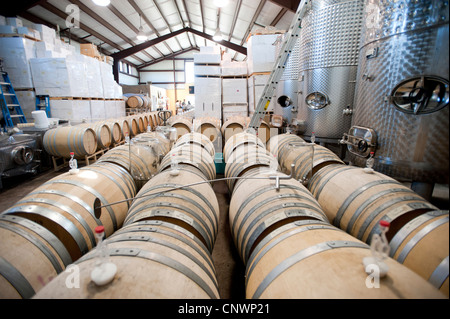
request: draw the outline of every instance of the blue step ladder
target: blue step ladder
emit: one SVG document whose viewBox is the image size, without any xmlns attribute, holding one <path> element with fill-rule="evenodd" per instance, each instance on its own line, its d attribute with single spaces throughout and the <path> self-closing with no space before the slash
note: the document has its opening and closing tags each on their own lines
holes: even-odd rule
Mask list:
<svg viewBox="0 0 450 319">
<path fill-rule="evenodd" d="M 44 109 L 48 118 L 51 118 L 50 100 L 49 96 L 45 95 L 36 95 L 36 110 L 38 111 Z"/>
<path fill-rule="evenodd" d="M 5 128 L 13 128 L 15 124 L 14 123 L 13 119 L 17 118 L 19 123 L 27 123 L 27 121 L 18 100 L 17 96 L 9 78 L 8 73 L 3 71 L 0 71 L 2 77 L 0 79 L 0 102 L 5 123 Z"/>
</svg>

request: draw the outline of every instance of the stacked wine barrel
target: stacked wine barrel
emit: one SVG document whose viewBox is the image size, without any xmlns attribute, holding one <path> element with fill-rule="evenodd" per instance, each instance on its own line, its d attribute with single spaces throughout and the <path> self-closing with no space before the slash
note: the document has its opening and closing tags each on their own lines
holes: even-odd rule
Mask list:
<svg viewBox="0 0 450 319">
<path fill-rule="evenodd" d="M 127 205 L 126 216 L 120 215 L 124 225 L 113 232 L 108 232 L 105 242 L 110 253 L 109 260 L 115 264 L 118 269 L 113 281 L 104 286 L 97 286 L 90 280 L 90 274 L 96 263 L 99 253 L 96 248 L 91 249 L 70 265 L 79 269 L 80 289 L 68 289 L 66 283 L 71 272 L 62 272 L 35 294 L 34 298 L 161 298 L 179 299 L 206 298 L 220 298 L 214 265 L 211 254 L 217 234 L 219 219 L 219 205 L 209 178 L 215 178 L 215 170 L 212 159 L 214 148 L 209 139 L 198 133 L 190 133 L 175 145 L 164 157 L 156 173 L 140 190 L 133 201 L 119 205 Z M 96 165 L 109 165 L 118 167 L 130 175 L 122 165 L 116 164 L 110 160 L 100 162 Z M 110 194 L 120 201 L 118 195 Z"/>
<path fill-rule="evenodd" d="M 372 170 L 346 165 L 330 151 L 319 146 L 306 143 L 297 136 L 290 134 L 282 134 L 271 138 L 269 142 L 270 151 L 277 156 L 283 171 L 288 174 L 292 173 L 290 164 L 294 164 L 293 173 L 294 178 L 308 181 L 307 187 L 316 199 L 332 224 L 369 245 L 374 235 L 381 233 L 380 221 L 385 221 L 390 223 L 387 239 L 390 243 L 390 256 L 414 271 L 430 282 L 448 297 L 449 293 L 448 265 L 449 241 L 448 211 L 441 211 L 409 188 L 390 177 Z"/>
<path fill-rule="evenodd" d="M 54 157 L 70 158 L 70 153 L 73 152 L 75 158 L 82 159 L 86 156 L 89 156 L 100 150 L 107 150 L 122 143 L 126 136 L 133 137 L 146 132 L 149 128 L 153 131 L 159 123 L 157 120 L 156 112 L 150 112 L 119 118 L 107 119 L 103 121 L 99 121 L 92 123 L 84 123 L 72 126 L 61 126 L 47 131 L 44 136 L 43 141 L 43 145 L 46 152 Z"/>
<path fill-rule="evenodd" d="M 335 226 L 331 217 L 309 190 L 297 180 L 267 165 L 254 165 L 258 161 L 244 159 L 253 157 L 244 154 L 240 165 L 248 168 L 239 174 L 229 174 L 230 178 L 239 177 L 230 189 L 231 196 L 229 216 L 232 237 L 238 252 L 246 267 L 245 284 L 247 298 L 308 298 L 389 298 L 446 298 L 430 283 L 413 271 L 388 256 L 384 261 L 389 270 L 386 276 L 376 278 L 379 289 L 373 289 L 374 280 L 373 273 L 363 266 L 363 260 L 373 254 L 368 244 Z M 238 133 L 235 140 L 230 139 L 224 150 L 229 162 L 239 147 L 234 146 L 240 143 Z M 247 152 L 254 152 L 261 147 L 256 139 L 247 137 Z M 337 193 L 335 198 L 329 202 L 330 206 L 343 198 Z M 281 143 L 272 143 L 269 148 L 274 154 L 275 144 Z M 280 141 L 286 137 L 278 136 Z M 313 177 L 321 173 L 320 169 Z M 233 171 L 226 168 L 227 173 Z M 334 164 L 329 164 L 324 170 Z"/>
</svg>

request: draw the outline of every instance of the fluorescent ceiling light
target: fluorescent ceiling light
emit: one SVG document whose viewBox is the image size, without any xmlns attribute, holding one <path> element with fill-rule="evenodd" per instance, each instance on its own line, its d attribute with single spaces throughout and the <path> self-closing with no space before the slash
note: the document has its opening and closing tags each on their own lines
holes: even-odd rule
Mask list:
<svg viewBox="0 0 450 319">
<path fill-rule="evenodd" d="M 218 41 L 219 42 L 223 40 L 222 34 L 219 28 L 217 28 L 215 34 L 214 33 L 213 39 L 214 41 Z"/>
<path fill-rule="evenodd" d="M 108 6 L 110 4 L 110 0 L 93 0 L 93 1 L 96 5 L 103 6 Z"/>
<path fill-rule="evenodd" d="M 214 0 L 214 3 L 216 6 L 222 8 L 220 7 L 225 7 L 227 4 L 228 6 L 229 0 Z"/>
</svg>

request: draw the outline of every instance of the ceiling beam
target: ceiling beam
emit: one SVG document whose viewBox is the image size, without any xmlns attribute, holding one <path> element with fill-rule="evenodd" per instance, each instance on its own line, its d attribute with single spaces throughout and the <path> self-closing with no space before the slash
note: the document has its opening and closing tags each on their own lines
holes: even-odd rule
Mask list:
<svg viewBox="0 0 450 319">
<path fill-rule="evenodd" d="M 295 13 L 297 10 L 301 1 L 302 0 L 269 0 L 269 1 L 281 6 L 282 7 L 290 11 Z"/>
<path fill-rule="evenodd" d="M 0 7 L 0 14 L 6 17 L 15 17 L 23 12 L 25 12 L 29 9 L 35 6 L 40 5 L 43 3 L 47 2 L 47 0 L 16 0 L 8 5 L 7 6 L 4 2 Z"/>
<path fill-rule="evenodd" d="M 202 37 L 206 39 L 217 43 L 221 45 L 229 48 L 237 52 L 247 55 L 247 49 L 239 45 L 223 40 L 219 42 L 214 41 L 212 36 L 203 32 L 187 27 L 182 29 L 181 29 L 148 41 L 130 48 L 118 52 L 111 55 L 115 60 L 123 59 L 131 55 L 146 49 L 170 38 L 176 36 L 185 32 L 189 32 Z M 168 57 L 166 56 L 161 58 Z"/>
<path fill-rule="evenodd" d="M 270 24 L 270 26 L 275 26 L 282 18 L 286 13 L 289 10 L 285 8 L 282 8 L 275 18 L 274 19 Z"/>
<path fill-rule="evenodd" d="M 133 46 L 137 44 L 134 42 L 104 19 L 88 7 L 78 0 L 70 0 L 68 1 L 76 5 L 84 12 L 105 27 L 125 41 L 127 43 Z M 139 62 L 144 63 L 145 61 L 138 57 L 133 57 L 139 61 Z"/>
<path fill-rule="evenodd" d="M 151 61 L 138 66 L 137 68 L 139 72 L 142 68 L 144 68 L 152 65 L 163 61 L 166 59 L 171 59 L 179 55 L 192 51 L 200 51 L 198 50 L 200 49 L 191 47 L 191 48 L 184 49 L 168 56 L 157 59 L 155 61 Z"/>
</svg>

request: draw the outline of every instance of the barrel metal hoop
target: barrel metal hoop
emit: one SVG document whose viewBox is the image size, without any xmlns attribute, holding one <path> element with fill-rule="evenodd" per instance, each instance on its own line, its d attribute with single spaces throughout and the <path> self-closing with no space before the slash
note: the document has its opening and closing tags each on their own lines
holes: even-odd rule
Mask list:
<svg viewBox="0 0 450 319">
<path fill-rule="evenodd" d="M 314 208 L 304 203 L 294 202 L 292 203 L 284 203 L 280 205 L 274 206 L 257 215 L 251 222 L 247 228 L 242 236 L 241 246 L 241 250 L 244 260 L 247 260 L 250 250 L 254 243 L 267 227 L 267 221 L 265 221 L 254 229 L 250 234 L 250 232 L 264 217 L 273 213 L 279 210 L 284 210 L 279 213 L 275 215 L 277 222 L 283 219 L 300 216 L 308 217 L 323 221 L 327 221 L 326 217 L 320 214 L 316 214 L 309 212 Z M 290 207 L 294 207 L 307 208 L 305 209 L 299 209 L 285 210 Z M 248 238 L 247 242 L 244 249 L 244 244 Z M 247 216 L 253 214 L 249 211 L 250 214 L 245 215 Z M 239 235 L 241 229 L 239 229 L 238 234 Z M 241 222 L 241 227 L 243 224 Z"/>
<path fill-rule="evenodd" d="M 207 293 L 210 298 L 214 299 L 218 298 L 206 282 L 199 276 L 193 271 L 186 266 L 179 262 L 171 258 L 157 253 L 134 248 L 120 248 L 116 249 L 109 249 L 109 253 L 110 257 L 120 256 L 129 257 L 136 257 L 156 262 L 169 267 L 182 274 L 189 278 L 199 286 Z M 95 254 L 85 256 L 88 258 L 81 258 L 77 263 L 85 261 L 94 258 Z"/>
<path fill-rule="evenodd" d="M 275 185 L 272 185 L 265 187 L 258 190 L 258 191 L 254 192 L 243 201 L 235 215 L 232 222 L 231 223 L 231 232 L 234 236 L 234 228 L 236 223 L 239 216 L 247 205 L 255 198 L 268 191 L 275 190 L 277 189 Z M 297 186 L 285 184 L 281 184 L 280 186 L 280 190 L 285 189 L 297 190 L 306 194 L 307 194 L 307 190 L 305 190 Z"/>
<path fill-rule="evenodd" d="M 193 194 L 200 198 L 209 208 L 214 218 L 214 223 L 211 219 L 211 223 L 216 225 L 216 230 L 217 232 L 218 218 L 219 212 L 216 211 L 210 202 L 203 194 L 191 187 L 184 187 L 186 186 L 181 187 L 179 187 L 183 185 L 164 183 L 166 184 L 157 185 L 147 189 L 140 195 L 144 195 L 151 191 L 156 190 L 163 188 L 179 188 L 176 190 L 183 190 Z M 175 190 L 170 189 L 166 192 L 170 192 Z M 133 203 L 133 207 L 134 205 L 136 203 Z"/>
<path fill-rule="evenodd" d="M 418 195 L 414 195 L 412 196 L 403 196 L 391 199 L 390 201 L 386 202 L 382 205 L 378 206 L 376 210 L 375 210 L 365 219 L 360 228 L 356 237 L 359 239 L 361 239 L 372 221 L 380 215 L 380 213 L 387 209 L 387 208 L 404 201 L 414 201 L 417 203 L 410 203 L 406 204 L 412 209 L 410 211 L 422 208 L 423 209 L 427 209 L 431 210 L 432 209 L 428 203 L 424 200 L 418 197 Z M 387 221 L 391 221 L 391 217 L 390 219 L 388 214 L 384 216 Z M 391 190 L 387 190 L 386 193 L 393 192 L 397 191 L 395 188 Z M 395 218 L 398 216 L 393 216 L 395 212 L 391 211 L 388 213 Z M 368 236 L 368 243 L 370 243 L 371 238 Z M 399 189 L 397 190 L 402 191 Z"/>
<path fill-rule="evenodd" d="M 130 174 L 131 173 L 128 173 L 126 169 L 120 166 L 110 163 L 107 164 L 109 165 L 102 164 L 102 166 L 104 166 L 108 167 L 109 171 L 116 175 L 119 179 L 123 180 L 128 179 L 128 183 L 125 183 L 129 192 L 132 197 L 137 193 L 137 189 L 134 180 Z M 96 163 L 92 165 L 90 166 L 97 166 L 98 164 Z M 114 167 L 114 169 L 110 169 L 110 167 Z M 118 170 L 119 172 L 115 171 Z M 131 186 L 132 188 L 129 187 Z"/>
<path fill-rule="evenodd" d="M 96 242 L 94 233 L 84 218 L 76 211 L 69 206 L 63 205 L 56 201 L 51 200 L 42 198 L 27 198 L 23 200 L 16 203 L 18 205 L 30 205 L 38 203 L 56 207 L 62 210 L 77 220 L 77 221 L 83 228 L 86 232 L 90 240 L 93 248 Z M 78 229 L 73 223 L 69 221 L 72 226 Z M 42 216 L 47 217 L 47 213 L 46 215 L 38 214 Z M 67 230 L 66 226 L 63 228 Z M 99 224 L 98 220 L 95 221 Z M 59 215 L 59 213 L 54 213 Z M 53 218 L 52 220 L 56 222 Z M 42 206 L 37 206 L 40 207 Z"/>
<path fill-rule="evenodd" d="M 404 241 L 412 232 L 423 224 L 434 218 L 444 215 L 448 215 L 448 211 L 431 211 L 417 217 L 409 222 L 398 231 L 390 241 L 390 257 L 393 258 L 399 248 Z"/>
<path fill-rule="evenodd" d="M 131 211 L 127 217 L 126 221 L 126 225 L 132 224 L 137 217 L 131 218 L 136 215 L 143 211 L 151 210 L 148 212 L 148 216 L 161 216 L 174 218 L 179 219 L 187 223 L 198 231 L 202 235 L 205 240 L 207 244 L 208 249 L 211 253 L 213 247 L 214 237 L 209 228 L 205 223 L 205 221 L 196 214 L 196 213 L 189 209 L 181 206 L 177 204 L 165 202 L 159 202 L 146 205 L 135 211 Z M 196 217 L 200 222 L 199 223 L 193 219 L 187 222 L 186 218 L 180 218 L 176 215 L 180 214 L 185 215 L 183 212 L 184 211 Z M 168 209 L 164 209 L 161 207 L 168 207 Z M 180 210 L 181 212 L 174 210 L 176 209 Z M 200 227 L 200 223 L 204 226 Z"/>
<path fill-rule="evenodd" d="M 265 255 L 269 251 L 275 246 L 281 242 L 292 236 L 308 231 L 315 230 L 322 230 L 324 229 L 343 232 L 339 229 L 338 229 L 331 225 L 327 224 L 320 221 L 307 221 L 313 223 L 323 223 L 322 225 L 317 225 L 306 227 L 298 227 L 297 225 L 290 231 L 282 235 L 265 247 L 264 246 L 271 240 L 276 237 L 276 233 L 273 237 L 272 233 L 268 236 L 263 239 L 254 250 L 247 260 L 247 266 L 245 279 L 245 283 L 247 286 L 248 280 L 258 263 Z M 264 247 L 264 249 L 260 250 L 261 247 Z"/>
<path fill-rule="evenodd" d="M 430 283 L 438 289 L 440 289 L 449 276 L 449 256 L 445 257 L 442 261 L 434 271 L 428 280 Z"/>
<path fill-rule="evenodd" d="M 113 176 L 106 174 L 102 171 L 98 170 L 94 170 L 95 171 L 94 172 L 104 176 L 112 181 L 116 187 L 120 188 L 119 189 L 122 193 L 124 197 L 124 199 L 129 199 L 129 198 L 122 186 Z M 94 171 L 88 168 L 90 167 L 89 166 L 81 169 L 81 170 L 85 171 Z M 130 202 L 129 201 L 126 202 L 129 209 L 130 206 Z"/>
<path fill-rule="evenodd" d="M 72 259 L 66 248 L 62 242 L 51 232 L 37 223 L 31 221 L 25 218 L 22 218 L 18 216 L 4 214 L 0 216 L 0 220 L 5 220 L 10 223 L 19 225 L 25 228 L 41 237 L 45 239 L 48 244 L 57 252 L 63 263 L 65 267 L 71 263 L 72 263 Z"/>
<path fill-rule="evenodd" d="M 190 246 L 194 249 L 203 257 L 215 272 L 215 269 L 210 257 L 210 253 L 204 243 L 201 241 L 193 234 L 189 231 L 177 225 L 171 223 L 158 220 L 147 220 L 131 224 L 122 228 L 117 231 L 111 236 L 107 239 L 110 239 L 117 235 L 125 233 L 144 232 L 154 232 L 162 234 L 168 236 L 173 237 L 178 239 L 189 245 L 191 245 L 188 241 L 193 241 L 202 249 L 199 250 L 193 246 Z M 180 233 L 190 238 L 188 240 L 182 236 L 176 236 L 176 232 Z M 158 227 L 154 227 L 148 228 L 151 226 L 161 226 L 169 229 L 172 231 L 168 231 L 162 228 Z M 148 227 L 142 227 L 144 226 L 150 226 Z"/>
<path fill-rule="evenodd" d="M 392 184 L 399 185 L 398 181 L 392 180 L 378 180 L 368 183 L 361 187 L 356 189 L 355 191 L 348 196 L 339 208 L 333 223 L 336 227 L 340 227 L 340 222 L 346 211 L 349 205 L 359 196 L 365 193 L 368 189 L 381 185 L 388 184 Z M 369 204 L 369 201 L 365 202 Z"/>
<path fill-rule="evenodd" d="M 87 185 L 85 185 L 77 181 L 75 181 L 60 179 L 62 180 L 56 180 L 45 183 L 47 184 L 58 183 L 63 184 L 67 184 L 79 187 L 87 191 L 96 197 L 99 198 L 104 205 L 108 205 L 109 203 L 98 191 L 91 187 Z M 118 230 L 118 227 L 116 219 L 114 212 L 111 207 L 112 206 L 106 206 L 106 208 L 110 216 L 113 226 L 114 230 Z"/>
<path fill-rule="evenodd" d="M 63 269 L 55 256 L 52 251 L 35 237 L 28 233 L 22 229 L 8 225 L 4 224 L 0 224 L 0 228 L 2 228 L 12 232 L 22 237 L 31 243 L 38 249 L 43 253 L 50 262 L 57 273 L 59 274 Z"/>
<path fill-rule="evenodd" d="M 175 244 L 162 239 L 149 236 L 131 236 L 127 233 L 123 233 L 117 235 L 113 237 L 109 237 L 106 244 L 118 243 L 116 242 L 139 241 L 148 242 L 169 248 L 187 257 L 200 267 L 208 276 L 214 284 L 218 290 L 218 286 L 217 279 L 214 274 L 203 265 L 201 261 L 196 258 L 192 253 L 179 246 Z M 189 243 L 182 241 L 188 246 L 198 252 L 198 250 L 194 249 Z M 181 241 L 179 238 L 169 235 L 171 237 Z M 205 261 L 211 258 L 206 257 Z M 203 254 L 202 257 L 205 257 Z M 214 269 L 214 267 L 211 268 Z"/>
<path fill-rule="evenodd" d="M 26 278 L 11 264 L 6 260 L 0 256 L 0 275 L 4 277 L 17 291 L 23 299 L 29 299 L 31 298 L 36 294 L 33 288 Z"/>
<path fill-rule="evenodd" d="M 280 275 L 285 271 L 294 265 L 303 260 L 310 257 L 328 250 L 342 248 L 356 248 L 371 249 L 367 244 L 357 242 L 339 241 L 331 241 L 322 243 L 306 248 L 285 259 L 273 269 L 270 272 L 262 281 L 251 298 L 258 299 L 264 292 L 269 285 Z"/>
<path fill-rule="evenodd" d="M 449 217 L 447 216 L 444 218 L 442 218 L 435 221 L 429 224 L 422 229 L 415 235 L 410 239 L 396 259 L 399 262 L 403 264 L 408 255 L 415 246 L 430 232 L 442 225 L 449 222 Z M 448 276 L 448 271 L 447 274 Z"/>
<path fill-rule="evenodd" d="M 309 184 L 309 185 L 313 185 L 315 182 L 315 178 L 319 179 L 318 183 L 321 183 L 320 186 L 317 185 L 311 186 L 310 190 L 312 194 L 314 194 L 315 198 L 318 200 L 321 193 L 326 185 L 332 178 L 341 173 L 348 170 L 353 170 L 357 169 L 356 167 L 348 166 L 340 166 L 337 170 L 336 167 L 338 165 L 334 166 L 330 165 L 326 167 L 332 172 L 326 172 L 325 174 L 326 178 L 322 180 L 322 179 L 319 178 L 319 174 L 315 174 L 311 180 Z M 319 187 L 317 191 L 316 190 L 317 187 Z"/>
<path fill-rule="evenodd" d="M 207 218 L 217 233 L 218 227 L 217 223 L 214 223 L 214 221 L 203 206 L 199 204 L 199 203 L 188 197 L 180 194 L 168 192 L 167 193 L 150 195 L 146 196 L 146 201 L 142 202 L 145 204 L 147 200 L 151 200 L 157 198 L 157 199 L 161 199 L 165 197 L 169 197 L 176 198 L 189 203 L 191 204 L 200 210 Z"/>
</svg>

